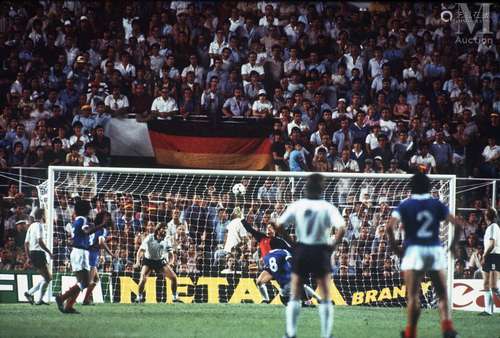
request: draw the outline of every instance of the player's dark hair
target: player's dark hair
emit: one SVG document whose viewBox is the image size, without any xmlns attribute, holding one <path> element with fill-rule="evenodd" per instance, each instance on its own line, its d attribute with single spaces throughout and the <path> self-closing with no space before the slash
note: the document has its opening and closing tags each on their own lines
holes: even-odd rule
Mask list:
<svg viewBox="0 0 500 338">
<path fill-rule="evenodd" d="M 411 193 L 414 194 L 425 194 L 430 192 L 431 188 L 431 183 L 429 179 L 426 174 L 420 173 L 416 173 L 411 179 L 411 184 L 410 182 L 411 189 Z"/>
<path fill-rule="evenodd" d="M 154 237 L 157 238 L 158 234 L 161 229 L 165 228 L 165 224 L 164 224 L 160 222 L 155 226 L 154 233 Z"/>
<path fill-rule="evenodd" d="M 104 217 L 107 215 L 111 216 L 108 211 L 103 210 L 96 215 L 95 220 L 95 224 L 98 225 L 102 224 L 104 220 Z M 112 224 L 111 221 L 111 217 L 109 217 L 107 222 L 102 225 L 107 228 L 111 228 Z"/>
<path fill-rule="evenodd" d="M 290 246 L 294 246 L 295 244 L 295 242 L 291 237 L 287 231 L 288 230 L 285 230 L 283 226 L 281 226 L 276 223 L 272 221 L 268 224 L 274 229 L 275 233 L 275 237 L 279 237 L 289 244 Z"/>
<path fill-rule="evenodd" d="M 34 216 L 33 214 L 35 220 L 38 221 L 43 219 L 44 215 L 44 209 L 42 208 L 37 208 L 36 210 L 35 208 L 34 214 Z"/>
<path fill-rule="evenodd" d="M 310 175 L 307 179 L 306 186 L 306 194 L 307 198 L 314 199 L 320 199 L 322 193 L 324 189 L 324 177 L 320 174 L 315 173 L 315 174 Z"/>
<path fill-rule="evenodd" d="M 75 202 L 75 206 L 74 208 L 76 216 L 87 216 L 91 209 L 91 206 L 89 202 L 84 200 L 83 200 L 80 199 Z"/>
<path fill-rule="evenodd" d="M 487 219 L 488 220 L 493 223 L 494 222 L 498 221 L 497 220 L 498 215 L 496 210 L 493 208 L 488 208 L 486 211 L 485 215 Z"/>
</svg>

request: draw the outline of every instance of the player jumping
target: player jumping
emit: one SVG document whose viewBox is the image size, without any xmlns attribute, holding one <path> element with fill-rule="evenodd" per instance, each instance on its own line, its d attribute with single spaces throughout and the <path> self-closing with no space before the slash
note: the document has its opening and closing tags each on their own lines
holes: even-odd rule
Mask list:
<svg viewBox="0 0 500 338">
<path fill-rule="evenodd" d="M 282 249 L 273 249 L 264 258 L 264 270 L 259 277 L 257 283 L 260 288 L 259 283 L 266 283 L 273 279 L 277 281 L 280 287 L 280 291 L 279 292 L 282 303 L 286 306 L 290 298 L 290 287 L 292 268 L 292 256 L 289 251 Z M 319 297 L 309 285 L 305 284 L 303 285 L 307 300 L 313 297 L 319 302 L 322 300 Z"/>
<path fill-rule="evenodd" d="M 47 253 L 52 260 L 52 254 L 44 242 L 45 234 L 43 220 L 44 210 L 39 208 L 34 211 L 34 222 L 29 227 L 27 231 L 24 245 L 25 249 L 26 255 L 38 272 L 42 275 L 43 279 L 26 292 L 24 294 L 30 303 L 30 304 L 43 305 L 49 305 L 42 300 L 52 279 L 52 276 L 48 266 L 45 253 Z M 40 289 L 38 300 L 35 303 L 34 294 Z"/>
<path fill-rule="evenodd" d="M 90 271 L 89 260 L 89 235 L 97 231 L 103 224 L 91 225 L 87 224 L 87 216 L 91 209 L 90 202 L 78 199 L 75 203 L 74 210 L 76 217 L 72 224 L 71 231 L 71 235 L 73 247 L 70 256 L 71 267 L 77 279 L 77 283 L 64 293 L 56 296 L 56 302 L 61 313 L 78 313 L 73 307 L 80 292 L 86 288 L 89 284 Z"/>
<path fill-rule="evenodd" d="M 140 262 L 141 254 L 144 253 L 143 265 L 141 271 L 137 301 L 139 303 L 143 303 L 143 294 L 146 280 L 152 270 L 163 273 L 164 277 L 169 279 L 171 281 L 173 297 L 173 302 L 179 302 L 177 291 L 177 276 L 167 263 L 163 257 L 165 252 L 167 252 L 169 248 L 169 244 L 166 240 L 166 232 L 165 225 L 159 223 L 156 227 L 154 233 L 145 237 L 138 251 L 137 252 L 135 268 L 140 268 Z"/>
<path fill-rule="evenodd" d="M 483 270 L 484 283 L 485 301 L 484 300 L 485 310 L 479 315 L 487 315 L 491 316 L 493 314 L 495 306 L 493 296 L 495 293 L 500 299 L 500 294 L 497 285 L 498 273 L 500 270 L 500 226 L 495 222 L 497 218 L 497 213 L 495 209 L 491 208 L 485 212 L 485 218 L 488 225 L 484 235 L 484 243 L 485 251 L 481 263 Z"/>
<path fill-rule="evenodd" d="M 313 174 L 308 177 L 306 185 L 306 197 L 290 204 L 277 223 L 284 225 L 295 224 L 296 230 L 297 245 L 294 251 L 291 282 L 291 297 L 286 308 L 286 338 L 292 338 L 296 336 L 298 318 L 301 307 L 301 299 L 303 280 L 311 274 L 315 276 L 322 300 L 318 307 L 321 326 L 321 338 L 330 338 L 333 326 L 333 307 L 330 297 L 329 287 L 331 266 L 330 259 L 332 249 L 342 238 L 345 232 L 345 221 L 336 207 L 321 198 L 324 188 L 324 178 L 319 174 Z M 337 228 L 334 242 L 329 244 L 332 226 Z"/>
<path fill-rule="evenodd" d="M 450 250 L 456 251 L 459 234 L 461 227 L 457 220 L 443 203 L 430 195 L 431 185 L 429 178 L 424 173 L 417 173 L 411 179 L 410 183 L 412 196 L 408 199 L 401 202 L 397 209 L 393 211 L 392 216 L 387 227 L 389 245 L 397 254 L 401 254 L 402 248 L 396 245 L 394 230 L 398 223 L 402 222 L 405 232 L 405 239 L 403 243 L 404 251 L 401 266 L 404 276 L 407 292 L 408 320 L 406 330 L 400 334 L 404 338 L 416 338 L 417 324 L 420 313 L 420 285 L 426 272 L 429 273 L 439 301 L 439 307 L 443 337 L 447 338 L 458 337 L 452 323 L 448 308 L 448 301 L 446 287 L 446 256 L 439 238 L 440 222 L 445 220 L 455 225 L 455 232 L 451 242 Z"/>
<path fill-rule="evenodd" d="M 92 299 L 92 293 L 99 280 L 99 275 L 97 269 L 100 256 L 100 250 L 105 249 L 108 254 L 115 257 L 105 242 L 108 235 L 108 231 L 107 229 L 111 227 L 111 215 L 106 211 L 100 211 L 95 218 L 95 224 L 100 224 L 100 228 L 94 233 L 89 235 L 90 246 L 89 251 L 90 283 L 86 290 L 83 305 L 89 305 L 93 304 Z"/>
<path fill-rule="evenodd" d="M 283 249 L 290 252 L 292 248 L 290 242 L 281 237 L 277 236 L 277 232 L 281 230 L 277 228 L 277 225 L 271 222 L 267 226 L 265 233 L 255 230 L 247 220 L 243 219 L 241 221 L 246 231 L 253 236 L 259 245 L 261 257 L 265 257 L 272 249 Z M 269 304 L 270 300 L 267 288 L 265 284 L 274 278 L 268 271 L 262 271 L 258 277 L 256 282 L 264 302 Z"/>
</svg>

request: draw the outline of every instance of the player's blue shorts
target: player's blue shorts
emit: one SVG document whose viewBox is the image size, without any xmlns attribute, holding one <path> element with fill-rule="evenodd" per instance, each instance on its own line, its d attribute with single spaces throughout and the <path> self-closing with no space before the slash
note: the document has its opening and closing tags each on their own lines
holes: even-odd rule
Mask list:
<svg viewBox="0 0 500 338">
<path fill-rule="evenodd" d="M 95 250 L 91 249 L 90 251 L 89 249 L 89 263 L 90 267 L 98 267 L 99 258 L 100 254 L 99 255 L 99 250 Z"/>
</svg>

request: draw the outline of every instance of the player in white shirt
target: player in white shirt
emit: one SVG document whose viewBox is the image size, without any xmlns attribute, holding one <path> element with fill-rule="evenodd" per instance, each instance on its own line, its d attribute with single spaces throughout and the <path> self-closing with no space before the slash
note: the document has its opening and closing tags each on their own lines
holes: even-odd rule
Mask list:
<svg viewBox="0 0 500 338">
<path fill-rule="evenodd" d="M 493 315 L 495 305 L 493 298 L 493 294 L 496 294 L 500 299 L 500 293 L 497 287 L 497 281 L 499 277 L 500 265 L 500 226 L 495 222 L 497 219 L 497 211 L 491 207 L 485 214 L 485 218 L 488 225 L 484 237 L 484 254 L 481 260 L 481 264 L 483 268 L 485 299 L 485 310 L 480 315 Z"/>
<path fill-rule="evenodd" d="M 297 245 L 294 251 L 293 262 L 293 269 L 291 281 L 291 297 L 286 309 L 286 338 L 296 337 L 297 322 L 301 307 L 301 296 L 304 279 L 311 274 L 315 276 L 319 290 L 319 295 L 322 300 L 318 307 L 321 325 L 321 337 L 330 338 L 333 325 L 333 307 L 330 296 L 329 286 L 331 266 L 330 261 L 331 253 L 337 243 L 342 239 L 345 232 L 345 221 L 337 208 L 321 198 L 324 188 L 324 178 L 319 174 L 313 174 L 308 177 L 306 185 L 306 197 L 291 204 L 277 221 L 286 228 L 291 224 L 295 224 Z M 337 229 L 333 243 L 331 234 L 333 227 Z"/>
<path fill-rule="evenodd" d="M 34 222 L 29 227 L 27 231 L 24 246 L 26 255 L 38 272 L 42 275 L 43 279 L 26 292 L 24 294 L 25 296 L 32 305 L 49 305 L 42 300 L 45 294 L 52 277 L 46 258 L 46 252 L 52 260 L 52 254 L 45 243 L 46 234 L 44 223 L 43 225 L 44 210 L 39 208 L 34 211 Z M 35 303 L 34 294 L 40 289 L 38 300 Z"/>
<path fill-rule="evenodd" d="M 225 241 L 224 250 L 227 254 L 231 253 L 232 248 L 238 245 L 242 240 L 246 238 L 247 232 L 244 227 L 242 223 L 242 213 L 239 207 L 235 207 L 232 214 L 232 219 L 229 223 L 226 228 L 226 237 Z"/>
<path fill-rule="evenodd" d="M 152 270 L 154 270 L 158 273 L 163 273 L 164 277 L 170 279 L 172 287 L 173 299 L 174 302 L 179 302 L 177 291 L 177 276 L 171 268 L 164 257 L 170 249 L 169 243 L 166 238 L 166 233 L 165 224 L 159 223 L 156 227 L 154 233 L 146 236 L 142 242 L 138 251 L 137 251 L 135 268 L 139 268 L 142 254 L 144 254 L 140 277 L 137 301 L 139 303 L 143 303 L 143 294 L 146 281 Z"/>
</svg>

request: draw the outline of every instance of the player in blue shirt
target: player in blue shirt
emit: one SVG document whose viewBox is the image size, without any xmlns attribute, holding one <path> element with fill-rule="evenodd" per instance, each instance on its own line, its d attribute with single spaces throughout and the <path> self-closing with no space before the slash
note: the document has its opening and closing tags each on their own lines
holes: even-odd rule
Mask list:
<svg viewBox="0 0 500 338">
<path fill-rule="evenodd" d="M 458 240 L 461 227 L 457 220 L 443 203 L 430 195 L 431 185 L 429 178 L 424 173 L 417 173 L 411 179 L 411 197 L 401 202 L 399 206 L 394 211 L 387 227 L 387 232 L 390 246 L 398 255 L 404 250 L 401 266 L 404 276 L 407 292 L 408 320 L 406 330 L 401 333 L 402 338 L 415 338 L 418 319 L 420 314 L 420 285 L 426 273 L 429 273 L 439 301 L 439 307 L 443 337 L 448 338 L 458 337 L 454 329 L 448 309 L 448 302 L 446 286 L 446 255 L 439 238 L 440 228 L 440 222 L 446 221 L 455 225 L 455 231 L 450 248 L 456 254 Z M 397 245 L 394 234 L 394 229 L 400 221 L 404 225 L 405 239 L 403 243 L 403 248 Z"/>
<path fill-rule="evenodd" d="M 264 271 L 258 279 L 257 282 L 258 288 L 274 278 L 278 283 L 280 287 L 280 298 L 283 304 L 286 305 L 290 297 L 290 285 L 292 269 L 292 257 L 289 251 L 284 249 L 273 249 L 264 258 Z M 309 285 L 303 285 L 307 300 L 305 304 L 309 305 L 311 303 L 307 303 L 311 297 L 315 297 L 319 301 L 319 297 Z"/>
<path fill-rule="evenodd" d="M 97 269 L 99 263 L 100 253 L 100 249 L 105 249 L 108 254 L 113 257 L 114 256 L 106 243 L 106 239 L 109 233 L 107 229 L 112 228 L 111 215 L 106 211 L 100 211 L 95 218 L 95 224 L 102 224 L 102 227 L 98 229 L 95 233 L 90 234 L 89 239 L 90 246 L 89 251 L 90 279 L 89 277 L 90 283 L 86 290 L 83 305 L 92 305 L 92 294 L 93 290 L 99 281 L 99 275 Z"/>
<path fill-rule="evenodd" d="M 102 227 L 103 223 L 92 226 L 87 223 L 87 216 L 90 211 L 91 207 L 89 202 L 84 200 L 78 199 L 75 203 L 74 209 L 76 217 L 72 224 L 71 231 L 71 238 L 73 246 L 70 256 L 70 260 L 73 271 L 77 279 L 77 283 L 64 293 L 56 296 L 56 302 L 59 309 L 62 313 L 78 313 L 73 307 L 80 292 L 89 285 L 90 270 L 89 259 L 89 252 L 90 244 L 89 235 L 95 232 Z"/>
</svg>

